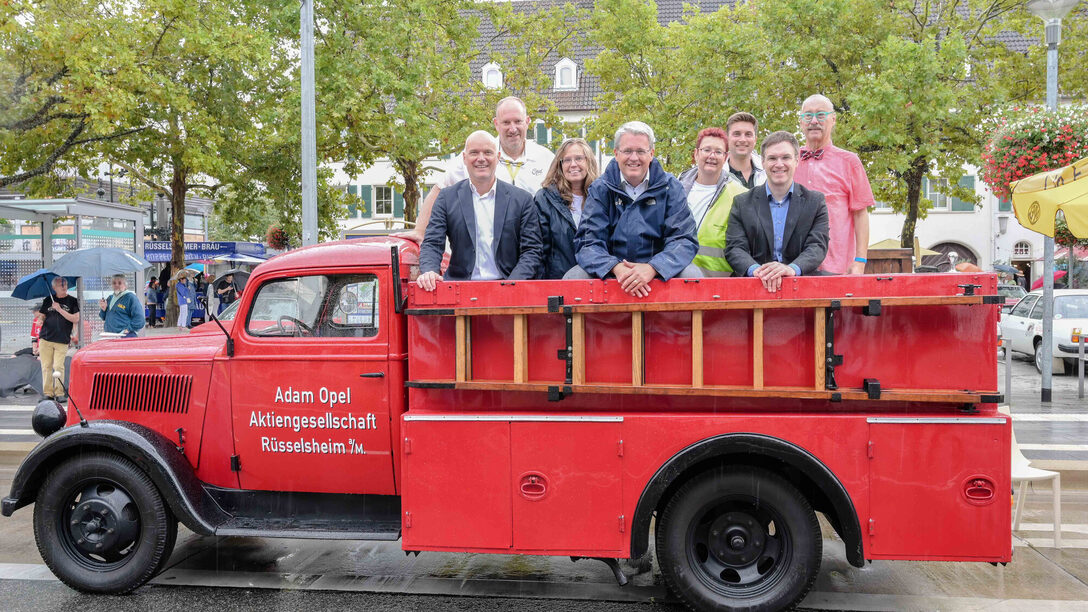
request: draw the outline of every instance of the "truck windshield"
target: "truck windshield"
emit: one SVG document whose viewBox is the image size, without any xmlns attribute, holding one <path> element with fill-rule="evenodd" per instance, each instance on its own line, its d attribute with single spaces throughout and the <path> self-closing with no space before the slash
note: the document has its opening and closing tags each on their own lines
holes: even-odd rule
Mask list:
<svg viewBox="0 0 1088 612">
<path fill-rule="evenodd" d="M 255 336 L 372 337 L 378 334 L 379 320 L 379 295 L 377 277 L 369 274 L 352 274 L 348 275 L 316 275 L 276 279 L 263 284 L 255 296 L 247 320 L 246 331 Z"/>
</svg>

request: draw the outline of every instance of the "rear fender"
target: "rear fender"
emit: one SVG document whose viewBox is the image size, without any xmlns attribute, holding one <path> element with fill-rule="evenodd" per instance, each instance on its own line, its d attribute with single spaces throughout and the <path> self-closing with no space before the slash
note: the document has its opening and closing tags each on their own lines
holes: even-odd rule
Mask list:
<svg viewBox="0 0 1088 612">
<path fill-rule="evenodd" d="M 89 452 L 106 452 L 118 454 L 132 461 L 149 476 L 176 517 L 191 530 L 202 535 L 214 535 L 215 528 L 230 518 L 217 504 L 201 485 L 191 466 L 175 445 L 159 433 L 141 425 L 120 421 L 101 420 L 89 422 L 85 428 L 74 424 L 51 435 L 31 451 L 23 461 L 15 475 L 9 496 L 2 500 L 2 515 L 9 516 L 16 510 L 34 502 L 41 485 L 55 466 L 71 457 L 76 457 Z"/>
<path fill-rule="evenodd" d="M 632 522 L 631 556 L 637 558 L 647 552 L 651 518 L 662 509 L 674 490 L 692 477 L 714 467 L 736 465 L 748 465 L 765 467 L 787 478 L 805 494 L 816 509 L 823 512 L 844 541 L 847 560 L 856 567 L 864 566 L 863 546 L 860 524 L 851 498 L 837 477 L 820 460 L 804 449 L 781 439 L 760 434 L 736 433 L 706 439 L 691 445 L 670 458 L 651 479 L 642 492 Z"/>
</svg>

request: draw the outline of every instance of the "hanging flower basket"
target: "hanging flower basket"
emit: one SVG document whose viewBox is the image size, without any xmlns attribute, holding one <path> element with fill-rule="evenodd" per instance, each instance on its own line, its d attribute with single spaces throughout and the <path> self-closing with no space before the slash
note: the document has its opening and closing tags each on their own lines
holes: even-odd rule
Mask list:
<svg viewBox="0 0 1088 612">
<path fill-rule="evenodd" d="M 290 246 L 290 240 L 286 231 L 277 226 L 270 226 L 266 235 L 267 243 L 270 248 L 277 250 L 287 250 Z"/>
<path fill-rule="evenodd" d="M 983 153 L 982 177 L 999 199 L 1011 199 L 1010 183 L 1038 173 L 1063 167 L 1088 155 L 1088 105 L 1061 106 L 1056 112 L 1048 112 L 1042 107 L 1015 108 L 999 113 L 995 118 L 995 129 Z"/>
</svg>

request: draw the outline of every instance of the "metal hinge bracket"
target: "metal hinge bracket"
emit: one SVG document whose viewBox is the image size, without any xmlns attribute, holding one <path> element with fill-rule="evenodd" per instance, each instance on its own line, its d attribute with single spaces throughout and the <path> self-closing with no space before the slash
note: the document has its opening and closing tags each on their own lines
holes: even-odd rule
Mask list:
<svg viewBox="0 0 1088 612">
<path fill-rule="evenodd" d="M 240 472 L 240 455 L 232 455 L 230 458 L 230 470 L 233 472 Z"/>
</svg>

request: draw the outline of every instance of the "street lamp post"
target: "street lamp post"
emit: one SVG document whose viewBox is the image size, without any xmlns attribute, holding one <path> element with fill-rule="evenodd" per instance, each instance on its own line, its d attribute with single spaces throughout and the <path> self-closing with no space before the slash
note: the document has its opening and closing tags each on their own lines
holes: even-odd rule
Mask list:
<svg viewBox="0 0 1088 612">
<path fill-rule="evenodd" d="M 1061 21 L 1080 0 L 1030 0 L 1027 4 L 1028 10 L 1034 15 L 1042 19 L 1045 24 L 1045 40 L 1048 48 L 1047 55 L 1047 78 L 1046 103 L 1048 112 L 1057 110 L 1058 46 L 1061 36 Z M 1043 307 L 1043 327 L 1040 350 L 1042 354 L 1042 362 L 1041 401 L 1050 403 L 1052 395 L 1053 333 L 1054 249 L 1054 237 L 1044 236 Z"/>
<path fill-rule="evenodd" d="M 302 175 L 301 179 L 302 193 L 302 245 L 312 245 L 317 243 L 316 164 L 315 91 L 313 22 L 313 0 L 302 0 L 300 14 L 301 64 L 301 149 Z"/>
</svg>

